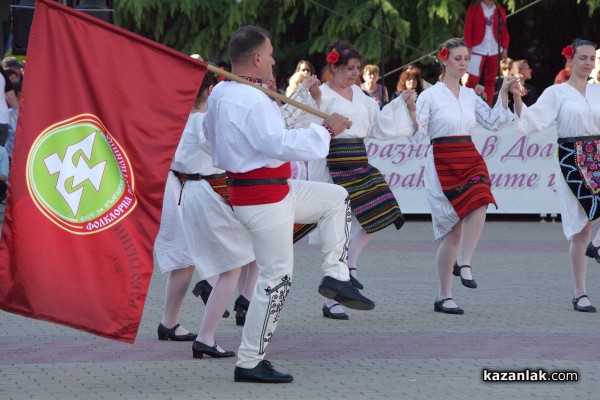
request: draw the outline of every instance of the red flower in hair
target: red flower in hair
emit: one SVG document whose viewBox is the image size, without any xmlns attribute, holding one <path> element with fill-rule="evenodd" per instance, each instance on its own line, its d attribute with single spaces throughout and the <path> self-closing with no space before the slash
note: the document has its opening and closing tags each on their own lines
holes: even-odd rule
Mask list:
<svg viewBox="0 0 600 400">
<path fill-rule="evenodd" d="M 335 48 L 327 55 L 326 60 L 328 63 L 333 64 L 337 63 L 339 60 L 339 54 Z"/>
<path fill-rule="evenodd" d="M 562 51 L 562 55 L 564 55 L 567 60 L 570 60 L 572 57 L 575 51 L 573 47 L 574 46 L 569 45 L 565 47 L 564 47 Z"/>
<path fill-rule="evenodd" d="M 218 82 L 220 82 L 224 80 L 226 78 L 222 75 L 219 75 L 217 79 L 218 79 Z M 225 68 L 224 67 L 220 67 L 221 70 L 225 70 Z"/>
<path fill-rule="evenodd" d="M 448 57 L 448 51 L 447 47 L 444 47 L 438 54 L 438 58 L 444 60 L 446 60 Z"/>
</svg>

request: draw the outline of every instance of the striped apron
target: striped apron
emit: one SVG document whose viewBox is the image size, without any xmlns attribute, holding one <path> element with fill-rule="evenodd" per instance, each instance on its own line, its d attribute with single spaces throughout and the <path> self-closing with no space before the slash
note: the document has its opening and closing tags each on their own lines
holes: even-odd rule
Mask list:
<svg viewBox="0 0 600 400">
<path fill-rule="evenodd" d="M 469 136 L 452 136 L 432 140 L 434 161 L 439 180 L 444 194 L 461 220 L 474 210 L 489 204 L 497 205 L 491 191 L 491 183 L 485 162 L 475 147 Z"/>
<path fill-rule="evenodd" d="M 327 165 L 333 182 L 345 188 L 349 194 L 352 212 L 359 222 L 362 228 L 368 233 L 376 232 L 392 224 L 399 230 L 405 221 L 395 197 L 378 169 L 369 164 L 363 139 L 333 139 L 330 143 L 330 151 L 327 157 Z"/>
</svg>

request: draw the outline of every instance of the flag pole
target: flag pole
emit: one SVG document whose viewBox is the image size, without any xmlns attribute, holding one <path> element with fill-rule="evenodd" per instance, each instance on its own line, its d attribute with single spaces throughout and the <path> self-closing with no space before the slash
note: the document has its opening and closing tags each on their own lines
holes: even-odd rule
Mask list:
<svg viewBox="0 0 600 400">
<path fill-rule="evenodd" d="M 255 84 L 236 75 L 210 64 L 207 64 L 207 70 L 215 74 L 219 75 L 236 82 L 248 85 L 257 89 L 268 95 L 270 97 L 293 106 L 301 109 L 307 112 L 324 119 L 328 117 L 328 114 L 291 99 L 277 92 L 268 89 L 260 85 Z"/>
</svg>

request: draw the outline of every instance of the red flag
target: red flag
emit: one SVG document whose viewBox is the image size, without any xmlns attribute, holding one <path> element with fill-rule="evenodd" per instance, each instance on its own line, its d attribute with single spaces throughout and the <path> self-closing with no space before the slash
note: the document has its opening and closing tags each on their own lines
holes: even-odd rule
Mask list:
<svg viewBox="0 0 600 400">
<path fill-rule="evenodd" d="M 49 0 L 37 0 L 29 42 L 27 65 L 11 169 L 10 184 L 0 246 L 0 308 L 7 311 L 68 326 L 113 339 L 133 343 L 137 333 L 153 268 L 152 245 L 158 229 L 164 183 L 174 152 L 206 70 L 206 64 L 112 25 Z"/>
</svg>

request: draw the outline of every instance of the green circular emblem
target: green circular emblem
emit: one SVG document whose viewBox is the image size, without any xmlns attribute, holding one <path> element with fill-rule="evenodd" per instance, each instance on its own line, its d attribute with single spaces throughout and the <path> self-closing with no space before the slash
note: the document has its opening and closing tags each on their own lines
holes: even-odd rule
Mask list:
<svg viewBox="0 0 600 400">
<path fill-rule="evenodd" d="M 113 225 L 123 218 L 135 207 L 136 201 L 133 189 L 133 175 L 127 158 L 119 145 L 96 116 L 84 114 L 53 125 L 40 134 L 30 150 L 27 165 L 27 179 L 29 191 L 39 209 L 50 219 L 66 230 L 77 233 L 93 233 Z"/>
</svg>

